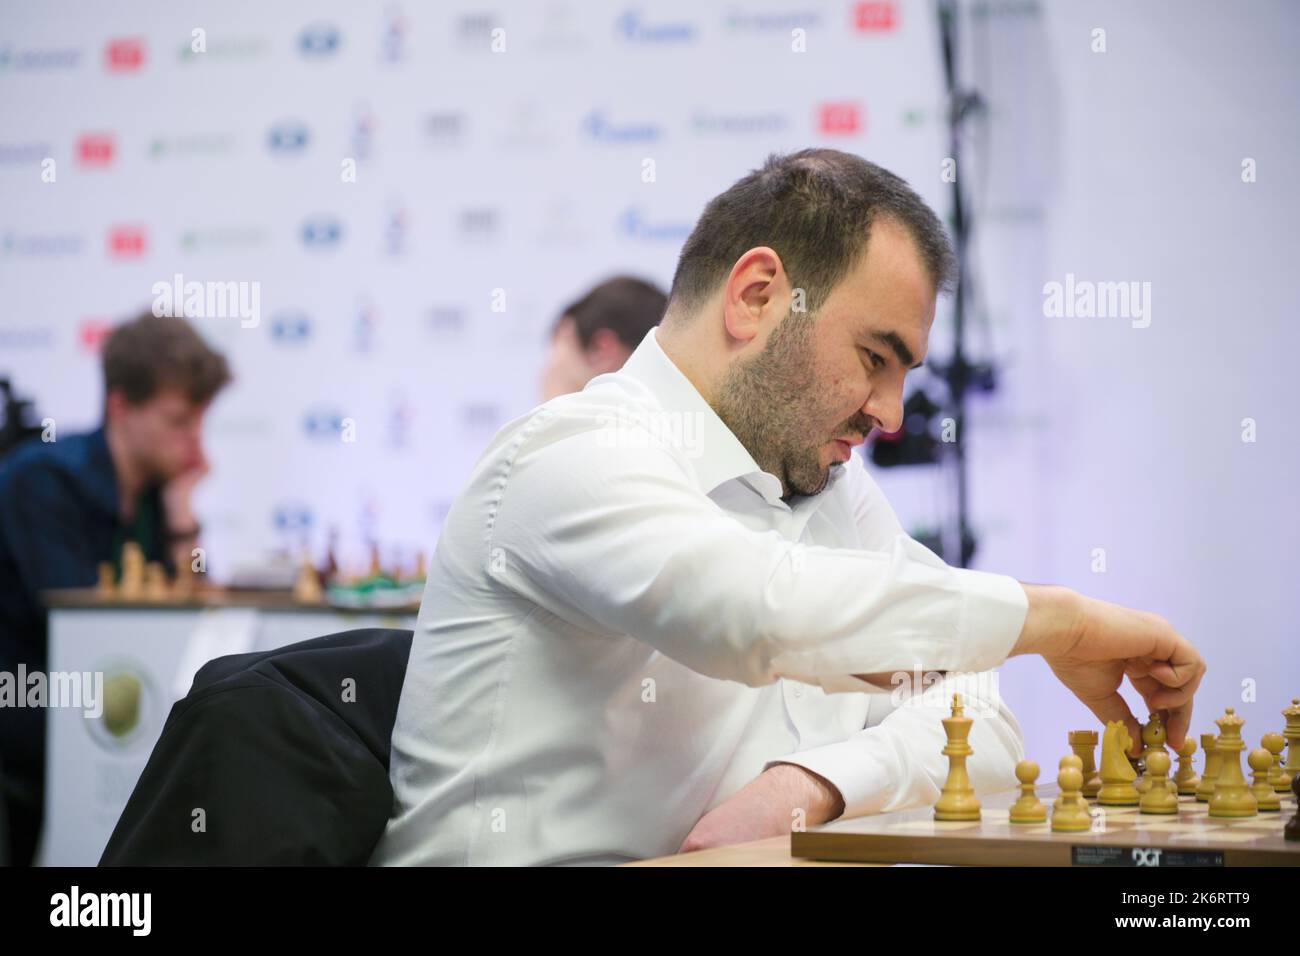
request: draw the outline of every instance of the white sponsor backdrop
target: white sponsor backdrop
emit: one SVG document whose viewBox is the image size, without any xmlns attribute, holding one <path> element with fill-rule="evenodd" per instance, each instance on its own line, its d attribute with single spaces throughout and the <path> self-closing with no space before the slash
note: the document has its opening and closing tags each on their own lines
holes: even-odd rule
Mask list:
<svg viewBox="0 0 1300 956">
<path fill-rule="evenodd" d="M 100 404 L 94 347 L 106 326 L 150 304 L 154 283 L 186 280 L 259 282 L 261 317 L 253 329 L 230 317 L 198 324 L 231 357 L 238 380 L 213 408 L 207 436 L 215 470 L 198 495 L 214 575 L 273 546 L 321 545 L 332 526 L 354 562 L 372 536 L 393 556 L 428 546 L 477 452 L 500 424 L 532 406 L 546 332 L 561 304 L 611 272 L 630 271 L 668 284 L 679 245 L 706 201 L 773 151 L 821 144 L 858 152 L 904 175 L 937 209 L 948 210 L 937 21 L 929 3 L 283 3 L 53 3 L 0 8 L 0 369 L 67 431 L 95 424 Z M 1207 2 L 1126 4 L 990 0 L 965 6 L 964 65 L 989 104 L 961 168 L 979 218 L 974 350 L 1003 362 L 1002 389 L 972 403 L 972 505 L 981 543 L 977 566 L 1071 586 L 1166 614 L 1205 649 L 1212 667 L 1197 729 L 1228 704 L 1239 707 L 1252 738 L 1300 688 L 1294 546 L 1300 526 L 1290 485 L 1297 461 L 1290 363 L 1300 344 L 1288 287 L 1298 206 L 1294 5 L 1254 3 L 1247 18 Z M 1024 722 L 1030 753 L 1047 769 L 1065 752 L 1065 730 L 1088 721 L 1036 662 L 1015 662 L 1004 670 L 1003 691 Z M 1126 319 L 1045 319 L 1041 287 L 1070 273 L 1083 280 L 1152 282 L 1152 325 L 1135 330 Z M 878 475 L 911 528 L 941 519 L 948 498 L 941 473 L 908 469 Z M 951 334 L 942 310 L 931 353 L 943 357 Z M 1258 182 L 1240 181 L 1244 157 L 1258 160 Z M 1245 417 L 1258 421 L 1258 442 L 1239 440 Z M 355 421 L 357 442 L 339 441 L 341 420 Z M 40 182 L 43 158 L 55 160 L 56 183 Z M 1244 680 L 1256 680 L 1259 705 L 1241 699 Z M 207 52 L 190 52 L 195 28 L 203 29 Z M 1107 52 L 1093 52 L 1095 28 L 1106 30 Z M 341 181 L 347 159 L 356 160 L 356 182 Z"/>
</svg>

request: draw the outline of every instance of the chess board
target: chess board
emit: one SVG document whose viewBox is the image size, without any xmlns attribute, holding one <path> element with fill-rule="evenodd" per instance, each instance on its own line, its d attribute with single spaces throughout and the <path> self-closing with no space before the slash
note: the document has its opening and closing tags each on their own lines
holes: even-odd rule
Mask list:
<svg viewBox="0 0 1300 956">
<path fill-rule="evenodd" d="M 1037 794 L 1049 808 L 1049 821 L 1041 824 L 1010 824 L 1008 812 L 1019 791 L 981 797 L 981 820 L 966 822 L 934 821 L 932 807 L 841 820 L 792 834 L 791 852 L 794 857 L 833 861 L 1018 866 L 1300 866 L 1300 841 L 1285 841 L 1283 826 L 1296 812 L 1296 799 L 1289 793 L 1281 794 L 1282 811 L 1237 820 L 1209 817 L 1207 804 L 1182 795 L 1177 815 L 1141 814 L 1137 807 L 1100 807 L 1094 799 L 1088 801 L 1094 820 L 1090 832 L 1053 833 L 1050 828 L 1050 806 L 1058 791 L 1054 787 L 1040 787 Z"/>
</svg>

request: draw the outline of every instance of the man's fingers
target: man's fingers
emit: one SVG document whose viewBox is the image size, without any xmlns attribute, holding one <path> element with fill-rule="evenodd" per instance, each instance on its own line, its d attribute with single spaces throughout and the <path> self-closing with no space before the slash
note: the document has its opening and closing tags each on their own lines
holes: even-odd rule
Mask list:
<svg viewBox="0 0 1300 956">
<path fill-rule="evenodd" d="M 1124 723 L 1133 742 L 1134 749 L 1129 752 L 1135 756 L 1141 752 L 1141 728 L 1124 698 L 1116 693 L 1104 699 L 1089 704 L 1090 709 L 1104 723 L 1118 720 Z"/>
<path fill-rule="evenodd" d="M 1153 662 L 1148 673 L 1168 687 L 1181 687 L 1196 678 L 1201 669 L 1193 662 L 1179 664 L 1163 661 Z"/>
<path fill-rule="evenodd" d="M 1182 745 L 1190 725 L 1192 713 L 1192 702 L 1190 698 L 1184 705 L 1169 709 L 1166 728 L 1169 745 L 1176 750 Z"/>
</svg>

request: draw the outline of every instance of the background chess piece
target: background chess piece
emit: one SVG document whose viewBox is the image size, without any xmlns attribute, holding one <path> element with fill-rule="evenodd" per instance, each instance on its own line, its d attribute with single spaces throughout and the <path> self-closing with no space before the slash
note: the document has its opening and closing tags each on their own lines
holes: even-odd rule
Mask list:
<svg viewBox="0 0 1300 956">
<path fill-rule="evenodd" d="M 974 752 L 967 740 L 973 722 L 971 718 L 964 715 L 959 694 L 953 694 L 951 715 L 943 720 L 948 742 L 942 752 L 949 757 L 949 771 L 939 799 L 934 808 L 935 820 L 980 820 L 980 805 L 975 796 L 966 767 L 966 759 Z"/>
<path fill-rule="evenodd" d="M 1068 732 L 1068 742 L 1075 755 L 1079 756 L 1082 762 L 1083 785 L 1082 792 L 1085 798 L 1095 798 L 1103 784 L 1094 762 L 1095 749 L 1098 742 L 1098 733 L 1094 730 L 1079 730 Z"/>
<path fill-rule="evenodd" d="M 1289 781 L 1283 768 L 1282 751 L 1285 746 L 1285 739 L 1282 734 L 1274 731 L 1264 734 L 1260 744 L 1271 753 L 1273 760 L 1273 765 L 1270 769 L 1268 777 L 1269 783 L 1277 793 L 1285 793 L 1289 788 Z"/>
<path fill-rule="evenodd" d="M 293 598 L 300 604 L 320 604 L 323 600 L 323 592 L 319 576 L 309 557 L 304 555 L 293 589 Z"/>
<path fill-rule="evenodd" d="M 111 562 L 100 562 L 97 567 L 98 577 L 96 588 L 97 596 L 104 600 L 110 600 L 116 597 L 116 586 L 114 576 L 114 569 Z M 1282 737 L 1278 736 L 1280 741 Z"/>
<path fill-rule="evenodd" d="M 167 574 L 163 565 L 156 561 L 147 563 L 145 570 L 144 595 L 146 600 L 154 602 L 166 601 L 169 595 Z"/>
<path fill-rule="evenodd" d="M 1185 738 L 1183 745 L 1178 749 L 1178 769 L 1173 780 L 1178 795 L 1195 795 L 1201 779 L 1196 773 L 1193 765 L 1192 758 L 1197 748 L 1196 742 L 1192 735 L 1188 734 Z"/>
<path fill-rule="evenodd" d="M 1034 824 L 1047 822 L 1047 808 L 1035 794 L 1035 783 L 1039 774 L 1039 767 L 1034 761 L 1022 760 L 1016 764 L 1015 772 L 1020 784 L 1021 794 L 1010 810 L 1009 822 L 1013 824 Z"/>
<path fill-rule="evenodd" d="M 193 596 L 194 588 L 194 576 L 191 563 L 183 560 L 176 568 L 176 574 L 172 587 L 172 597 L 179 600 L 188 600 Z"/>
<path fill-rule="evenodd" d="M 1206 763 L 1196 795 L 1197 801 L 1209 803 L 1214 791 L 1219 769 L 1222 763 L 1222 758 L 1217 749 L 1217 734 L 1202 734 L 1201 741 L 1202 748 L 1206 755 Z"/>
<path fill-rule="evenodd" d="M 1172 781 L 1167 777 L 1171 762 L 1164 748 L 1152 752 L 1146 763 L 1147 791 L 1140 797 L 1139 812 L 1146 814 L 1176 814 L 1178 810 L 1178 797 Z"/>
<path fill-rule="evenodd" d="M 1098 794 L 1098 802 L 1105 806 L 1133 806 L 1138 804 L 1140 796 L 1133 784 L 1136 774 L 1126 753 L 1132 745 L 1132 741 L 1122 721 L 1109 721 L 1102 739 L 1102 765 L 1100 771 L 1103 785 Z"/>
<path fill-rule="evenodd" d="M 1268 749 L 1261 747 L 1253 750 L 1249 753 L 1247 760 L 1252 771 L 1253 781 L 1250 789 L 1257 802 L 1258 812 L 1278 812 L 1281 808 L 1281 800 L 1269 782 L 1269 772 L 1274 764 L 1273 755 Z"/>
<path fill-rule="evenodd" d="M 1144 746 L 1142 758 L 1145 774 L 1135 782 L 1135 787 L 1140 794 L 1145 794 L 1152 784 L 1149 769 L 1149 763 L 1151 755 L 1158 751 L 1168 754 L 1165 749 L 1166 733 L 1163 720 L 1157 712 L 1149 715 L 1148 721 L 1142 728 L 1141 735 Z"/>
<path fill-rule="evenodd" d="M 1287 757 L 1283 770 L 1289 786 L 1291 780 L 1300 774 L 1300 699 L 1292 699 L 1291 706 L 1281 712 L 1286 717 L 1286 725 L 1283 733 L 1287 746 Z"/>
<path fill-rule="evenodd" d="M 142 599 L 144 588 L 145 558 L 141 547 L 136 541 L 126 541 L 123 546 L 121 556 L 121 572 L 119 584 L 119 595 L 123 601 L 138 601 Z"/>
<path fill-rule="evenodd" d="M 1072 754 L 1061 759 L 1058 774 L 1058 785 L 1061 791 L 1054 803 L 1051 818 L 1051 831 L 1056 832 L 1079 832 L 1091 830 L 1091 818 L 1088 805 L 1081 792 L 1083 779 L 1081 758 Z"/>
<path fill-rule="evenodd" d="M 1247 785 L 1242 771 L 1239 753 L 1246 748 L 1240 733 L 1245 720 L 1235 715 L 1234 708 L 1229 707 L 1215 723 L 1221 728 L 1216 749 L 1221 756 L 1221 763 L 1213 794 L 1209 802 L 1209 815 L 1213 817 L 1241 818 L 1255 816 L 1257 812 L 1257 802 Z"/>
<path fill-rule="evenodd" d="M 1284 838 L 1289 841 L 1300 841 L 1300 775 L 1296 775 L 1292 780 L 1290 789 L 1297 802 L 1297 808 L 1291 820 L 1287 822 L 1284 828 Z"/>
</svg>

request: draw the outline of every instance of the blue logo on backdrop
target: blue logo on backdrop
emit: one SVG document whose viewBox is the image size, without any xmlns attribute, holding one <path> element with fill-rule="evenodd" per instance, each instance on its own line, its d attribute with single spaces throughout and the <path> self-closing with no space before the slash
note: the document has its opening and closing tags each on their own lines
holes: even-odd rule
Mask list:
<svg viewBox="0 0 1300 956">
<path fill-rule="evenodd" d="M 317 216 L 309 219 L 304 222 L 301 229 L 301 235 L 304 246 L 322 248 L 336 246 L 341 242 L 343 234 L 343 224 L 335 218 L 324 216 Z"/>
<path fill-rule="evenodd" d="M 655 23 L 644 21 L 639 10 L 632 9 L 623 14 L 615 21 L 616 33 L 628 42 L 650 44 L 686 43 L 693 42 L 696 38 L 696 28 L 694 24 L 686 21 L 663 21 Z"/>
<path fill-rule="evenodd" d="M 304 57 L 313 58 L 324 58 L 335 54 L 341 45 L 341 34 L 337 28 L 329 24 L 313 24 L 304 28 L 300 34 L 298 40 L 299 51 Z"/>
<path fill-rule="evenodd" d="M 599 142 L 617 144 L 654 142 L 662 138 L 662 130 L 653 123 L 613 123 L 604 111 L 594 110 L 582 120 L 582 130 L 590 137 Z"/>
<path fill-rule="evenodd" d="M 272 126 L 267 135 L 268 146 L 273 152 L 288 153 L 296 153 L 304 151 L 310 142 L 310 132 L 305 125 L 292 121 L 283 121 Z"/>
<path fill-rule="evenodd" d="M 290 310 L 282 310 L 273 316 L 270 325 L 272 338 L 277 344 L 292 345 L 301 345 L 311 338 L 312 326 L 311 319 L 305 312 Z"/>
<path fill-rule="evenodd" d="M 618 231 L 630 238 L 641 240 L 679 242 L 689 236 L 691 229 L 690 222 L 654 222 L 646 220 L 641 212 L 635 208 L 628 208 L 618 219 Z"/>
<path fill-rule="evenodd" d="M 0 71 L 11 69 L 33 71 L 45 71 L 76 68 L 80 63 L 82 58 L 82 50 L 74 47 L 54 48 L 16 48 L 9 45 L 0 47 Z"/>
<path fill-rule="evenodd" d="M 342 433 L 344 417 L 337 409 L 325 406 L 317 406 L 307 410 L 303 418 L 303 426 L 305 435 L 311 439 L 333 439 Z"/>
<path fill-rule="evenodd" d="M 300 502 L 283 502 L 275 507 L 272 513 L 272 520 L 273 526 L 277 532 L 286 533 L 293 533 L 304 532 L 310 529 L 313 523 L 313 515 L 311 509 L 306 505 Z"/>
<path fill-rule="evenodd" d="M 36 141 L 23 143 L 0 143 L 0 165 L 21 164 L 38 164 L 44 159 L 52 156 L 52 146 L 47 142 Z"/>
<path fill-rule="evenodd" d="M 405 43 L 408 31 L 408 23 L 398 8 L 389 8 L 384 17 L 384 24 L 381 34 L 381 60 L 388 63 L 398 63 L 405 59 Z"/>
</svg>

